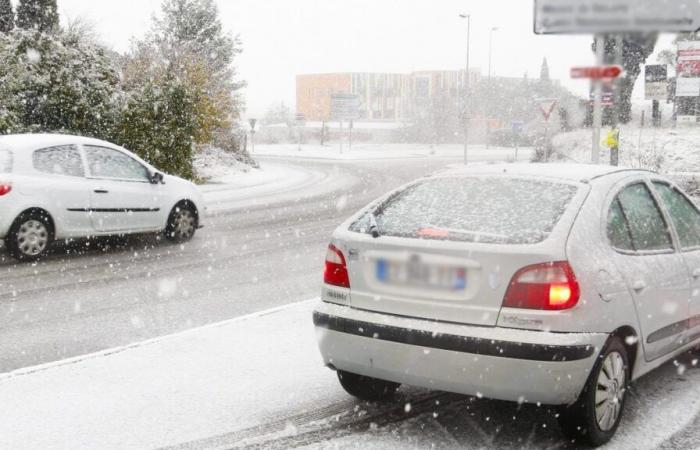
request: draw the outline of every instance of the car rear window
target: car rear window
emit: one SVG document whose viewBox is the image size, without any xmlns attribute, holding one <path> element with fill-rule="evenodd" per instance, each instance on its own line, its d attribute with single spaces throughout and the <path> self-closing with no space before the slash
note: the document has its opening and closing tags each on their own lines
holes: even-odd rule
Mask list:
<svg viewBox="0 0 700 450">
<path fill-rule="evenodd" d="M 562 216 L 578 189 L 575 185 L 528 179 L 497 177 L 462 177 L 458 178 L 437 178 L 419 182 L 398 193 L 374 210 L 369 212 L 351 226 L 351 231 L 369 233 L 375 224 L 378 232 L 382 235 L 424 239 L 433 239 L 504 244 L 534 244 L 546 239 Z"/>
<path fill-rule="evenodd" d="M 4 149 L 0 149 L 0 173 L 7 173 L 12 171 L 12 153 L 8 150 Z"/>
</svg>

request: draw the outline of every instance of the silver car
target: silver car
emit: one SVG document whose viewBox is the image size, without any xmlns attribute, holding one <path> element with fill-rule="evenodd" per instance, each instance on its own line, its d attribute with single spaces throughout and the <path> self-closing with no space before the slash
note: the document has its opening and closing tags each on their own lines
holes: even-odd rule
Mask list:
<svg viewBox="0 0 700 450">
<path fill-rule="evenodd" d="M 351 395 L 368 400 L 389 399 L 401 384 L 517 402 L 528 402 L 560 406 L 560 427 L 569 436 L 598 446 L 608 441 L 618 429 L 629 383 L 697 344 L 700 339 L 700 213 L 692 201 L 668 179 L 651 172 L 600 166 L 516 164 L 458 169 L 409 184 L 381 198 L 336 229 L 326 257 L 322 301 L 313 312 L 319 346 L 326 366 L 336 370 L 341 384 Z"/>
</svg>

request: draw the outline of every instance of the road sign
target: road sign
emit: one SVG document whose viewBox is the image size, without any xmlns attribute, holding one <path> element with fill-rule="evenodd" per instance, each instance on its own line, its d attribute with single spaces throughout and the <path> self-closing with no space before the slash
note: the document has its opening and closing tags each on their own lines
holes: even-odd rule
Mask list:
<svg viewBox="0 0 700 450">
<path fill-rule="evenodd" d="M 333 94 L 331 97 L 331 114 L 333 119 L 338 120 L 356 120 L 360 118 L 360 100 L 357 95 L 349 94 Z"/>
<path fill-rule="evenodd" d="M 602 92 L 601 102 L 601 106 L 614 106 L 615 95 L 614 84 L 610 81 L 604 81 L 600 83 Z M 595 89 L 592 84 L 590 95 L 590 101 L 593 102 L 595 101 Z"/>
<path fill-rule="evenodd" d="M 590 79 L 613 79 L 619 77 L 622 73 L 622 67 L 615 65 L 609 65 L 607 66 L 575 67 L 570 70 L 571 78 L 577 79 L 581 79 L 585 78 Z"/>
<path fill-rule="evenodd" d="M 525 124 L 523 121 L 512 121 L 511 124 L 511 129 L 513 133 L 520 134 L 524 132 L 524 128 Z"/>
<path fill-rule="evenodd" d="M 645 98 L 648 100 L 664 101 L 668 99 L 668 71 L 666 65 L 647 65 L 645 68 Z"/>
<path fill-rule="evenodd" d="M 686 78 L 700 78 L 700 42 L 696 41 L 680 41 L 678 44 L 678 59 L 677 72 L 679 77 Z"/>
<path fill-rule="evenodd" d="M 676 97 L 700 97 L 700 78 L 686 78 L 678 77 L 676 80 Z"/>
<path fill-rule="evenodd" d="M 540 110 L 542 113 L 546 122 L 548 122 L 559 100 L 553 99 L 548 99 L 546 100 L 542 100 L 540 106 Z"/>
<path fill-rule="evenodd" d="M 693 32 L 700 29 L 700 2 L 696 0 L 535 0 L 535 15 L 534 28 L 536 34 L 582 34 L 636 32 Z"/>
<path fill-rule="evenodd" d="M 253 133 L 255 133 L 256 129 L 257 119 L 251 118 L 253 119 L 249 119 L 249 122 L 252 134 Z"/>
</svg>

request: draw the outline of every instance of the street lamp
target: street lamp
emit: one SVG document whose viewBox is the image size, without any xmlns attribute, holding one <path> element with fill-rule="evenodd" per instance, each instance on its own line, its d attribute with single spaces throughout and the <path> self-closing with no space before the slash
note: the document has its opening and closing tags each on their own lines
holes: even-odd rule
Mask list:
<svg viewBox="0 0 700 450">
<path fill-rule="evenodd" d="M 493 34 L 494 32 L 499 30 L 499 28 L 497 27 L 493 27 L 490 29 L 489 44 L 489 64 L 488 75 L 489 79 L 491 78 L 492 74 L 492 60 L 493 38 Z"/>
<path fill-rule="evenodd" d="M 469 126 L 469 116 L 468 107 L 470 84 L 470 38 L 471 16 L 470 14 L 459 14 L 459 18 L 467 20 L 467 36 L 466 65 L 466 69 L 463 93 L 463 113 L 464 137 L 464 164 L 468 164 L 468 148 Z"/>
<path fill-rule="evenodd" d="M 499 29 L 498 27 L 493 27 L 490 29 L 489 40 L 489 48 L 488 71 L 488 76 L 489 84 L 488 82 L 489 94 L 492 89 L 491 81 L 492 75 L 492 61 L 493 39 L 493 33 Z M 486 149 L 490 148 L 490 137 L 491 133 L 490 120 L 490 113 L 487 117 L 486 130 L 487 134 L 486 141 Z M 490 109 L 487 109 L 488 112 Z"/>
</svg>

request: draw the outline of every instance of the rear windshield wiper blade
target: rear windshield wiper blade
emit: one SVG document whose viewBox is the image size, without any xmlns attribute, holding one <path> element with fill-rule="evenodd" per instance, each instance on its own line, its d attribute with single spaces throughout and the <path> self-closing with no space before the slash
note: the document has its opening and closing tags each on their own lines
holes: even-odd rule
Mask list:
<svg viewBox="0 0 700 450">
<path fill-rule="evenodd" d="M 370 235 L 371 234 L 373 238 L 377 238 L 381 236 L 381 235 L 377 221 L 375 216 L 374 213 L 370 212 L 368 217 L 369 219 L 369 227 L 368 231 Z"/>
</svg>

